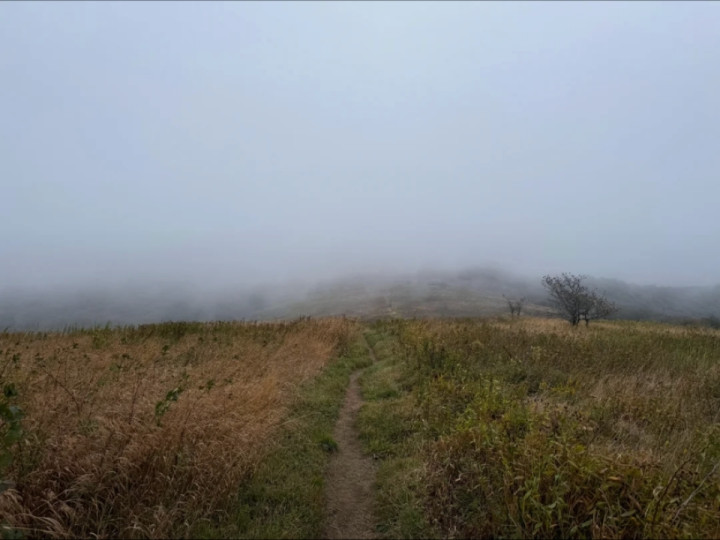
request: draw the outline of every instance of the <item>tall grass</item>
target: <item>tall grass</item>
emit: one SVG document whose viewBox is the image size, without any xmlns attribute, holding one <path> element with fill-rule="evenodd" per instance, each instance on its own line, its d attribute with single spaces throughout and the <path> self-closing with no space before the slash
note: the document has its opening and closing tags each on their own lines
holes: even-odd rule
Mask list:
<svg viewBox="0 0 720 540">
<path fill-rule="evenodd" d="M 371 360 L 362 339 L 356 339 L 341 356 L 324 370 L 321 375 L 304 384 L 297 398 L 292 404 L 286 420 L 276 435 L 272 449 L 257 465 L 252 476 L 239 486 L 237 499 L 233 503 L 233 511 L 228 517 L 214 525 L 206 524 L 191 531 L 192 536 L 200 538 L 320 538 L 326 517 L 325 475 L 330 454 L 338 450 L 338 443 L 331 437 L 343 403 L 351 373 L 357 369 L 370 365 Z"/>
<path fill-rule="evenodd" d="M 173 323 L 116 329 L 70 330 L 64 333 L 0 334 L 0 379 L 17 389 L 17 404 L 24 411 L 22 438 L 10 448 L 12 463 L 2 473 L 10 488 L 0 493 L 0 522 L 31 536 L 66 537 L 159 537 L 186 536 L 204 520 L 214 521 L 227 510 L 241 482 L 252 475 L 255 467 L 269 448 L 268 441 L 281 424 L 299 385 L 318 374 L 333 357 L 346 349 L 356 328 L 354 322 L 340 318 L 279 323 Z"/>
<path fill-rule="evenodd" d="M 376 420 L 391 423 L 394 415 L 406 433 L 400 438 L 387 436 L 394 430 L 363 425 L 369 447 L 386 448 L 389 456 L 399 444 L 416 462 L 412 487 L 422 509 L 425 529 L 447 537 L 720 537 L 720 332 L 648 323 L 606 322 L 585 328 L 572 328 L 560 321 L 529 319 L 519 321 L 497 320 L 381 321 L 375 329 L 391 338 L 396 387 L 406 389 L 392 407 L 386 406 Z M 385 525 L 395 535 L 405 535 L 404 530 Z"/>
</svg>

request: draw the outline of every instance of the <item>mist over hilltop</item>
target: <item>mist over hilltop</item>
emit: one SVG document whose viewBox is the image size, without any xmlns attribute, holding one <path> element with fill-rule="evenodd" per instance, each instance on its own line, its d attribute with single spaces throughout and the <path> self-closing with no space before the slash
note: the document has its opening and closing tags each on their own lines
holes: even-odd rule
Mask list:
<svg viewBox="0 0 720 540">
<path fill-rule="evenodd" d="M 215 320 L 271 320 L 310 316 L 344 315 L 363 318 L 388 317 L 469 317 L 507 314 L 506 298 L 526 298 L 524 313 L 528 315 L 554 316 L 539 278 L 523 277 L 494 268 L 470 268 L 460 271 L 426 271 L 402 274 L 358 274 L 312 283 L 298 281 L 283 285 L 225 288 L 187 284 L 139 283 L 123 287 L 58 289 L 54 291 L 0 290 L 0 329 L 19 330 L 57 330 L 72 326 L 89 327 L 101 325 L 132 325 L 174 320 L 210 321 Z M 621 308 L 615 317 L 629 319 L 650 319 L 675 322 L 706 319 L 720 316 L 720 285 L 712 287 L 666 287 L 630 284 L 619 280 L 588 278 L 587 284 L 601 291 Z"/>
<path fill-rule="evenodd" d="M 273 318 L 297 313 L 480 314 L 502 308 L 502 294 L 527 294 L 539 314 L 545 308 L 537 282 L 540 275 L 569 271 L 622 280 L 601 283 L 629 315 L 703 318 L 714 311 L 720 264 L 720 220 L 717 213 L 720 124 L 720 3 L 410 3 L 230 3 L 2 3 L 0 7 L 0 178 L 3 207 L 0 234 L 0 311 L 3 325 L 16 328 L 156 321 L 168 319 Z M 501 267 L 524 278 L 480 274 L 467 268 Z"/>
</svg>

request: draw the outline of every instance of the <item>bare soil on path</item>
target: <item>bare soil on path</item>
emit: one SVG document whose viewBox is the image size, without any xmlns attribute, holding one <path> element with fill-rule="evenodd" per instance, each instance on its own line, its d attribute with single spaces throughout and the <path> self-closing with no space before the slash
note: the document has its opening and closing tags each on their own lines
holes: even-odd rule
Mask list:
<svg viewBox="0 0 720 540">
<path fill-rule="evenodd" d="M 363 402 L 358 381 L 361 371 L 356 371 L 351 376 L 346 398 L 333 434 L 334 439 L 338 445 L 338 450 L 330 460 L 326 482 L 326 523 L 322 538 L 333 539 L 367 539 L 376 538 L 373 510 L 374 497 L 373 488 L 376 472 L 374 461 L 364 454 L 355 423 Z M 375 362 L 373 350 L 368 346 L 369 352 Z"/>
</svg>

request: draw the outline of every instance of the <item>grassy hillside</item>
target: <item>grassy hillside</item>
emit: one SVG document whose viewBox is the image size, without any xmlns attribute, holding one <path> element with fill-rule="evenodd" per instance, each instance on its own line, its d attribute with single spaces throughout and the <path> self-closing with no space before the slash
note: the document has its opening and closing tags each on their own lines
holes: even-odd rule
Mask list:
<svg viewBox="0 0 720 540">
<path fill-rule="evenodd" d="M 501 317 L 466 319 L 382 319 L 367 323 L 341 318 L 274 323 L 179 323 L 53 333 L 0 333 L 0 452 L 0 525 L 32 537 L 318 537 L 324 521 L 324 473 L 330 454 L 338 448 L 331 434 L 351 371 L 365 366 L 361 382 L 365 401 L 357 425 L 366 450 L 379 464 L 376 497 L 377 532 L 383 537 L 630 537 L 719 537 L 720 527 L 720 331 L 646 322 L 608 321 L 574 328 L 559 319 Z M 372 366 L 360 334 L 364 331 L 379 360 Z"/>
<path fill-rule="evenodd" d="M 457 272 L 425 272 L 401 275 L 359 275 L 310 285 L 298 282 L 249 289 L 241 286 L 221 283 L 199 287 L 189 284 L 145 283 L 81 289 L 23 290 L 0 289 L 0 330 L 60 330 L 68 326 L 133 325 L 174 320 L 265 320 L 291 319 L 307 315 L 318 317 L 342 315 L 361 318 L 394 317 L 475 317 L 508 314 L 508 309 L 503 295 L 513 298 L 526 297 L 525 315 L 548 316 L 553 312 L 549 306 L 547 293 L 540 284 L 540 276 L 520 278 L 497 270 L 471 269 Z M 616 318 L 672 322 L 693 322 L 720 328 L 720 287 L 663 287 L 634 285 L 617 280 L 588 278 L 587 285 L 597 288 L 620 308 Z"/>
<path fill-rule="evenodd" d="M 537 283 L 534 288 L 520 280 L 499 273 L 488 271 L 474 272 L 461 272 L 457 274 L 428 272 L 412 276 L 371 279 L 361 277 L 319 285 L 305 295 L 303 299 L 259 314 L 265 316 L 280 316 L 284 313 L 294 317 L 303 314 L 322 316 L 342 314 L 363 318 L 394 317 L 478 317 L 508 313 L 508 306 L 503 294 L 518 298 L 524 296 L 528 298 L 524 313 L 531 315 L 548 315 L 551 309 L 542 304 L 546 296 Z"/>
<path fill-rule="evenodd" d="M 204 521 L 211 523 L 231 507 L 240 484 L 250 477 L 271 448 L 301 385 L 319 375 L 339 353 L 346 350 L 358 326 L 346 319 L 304 320 L 287 323 L 263 324 L 215 323 L 171 323 L 113 330 L 100 329 L 62 333 L 0 333 L 0 380 L 6 393 L 0 408 L 1 476 L 5 489 L 0 495 L 0 521 L 32 536 L 65 537 L 162 537 L 190 535 Z M 23 413 L 18 427 L 16 411 L 19 406 Z"/>
<path fill-rule="evenodd" d="M 360 426 L 368 450 L 383 459 L 379 475 L 378 512 L 381 518 L 380 528 L 386 537 L 438 536 L 455 538 L 478 537 L 692 537 L 717 538 L 720 534 L 720 332 L 693 330 L 653 323 L 610 322 L 575 329 L 557 320 L 528 319 L 519 321 L 497 320 L 397 320 L 376 322 L 373 340 L 380 361 L 365 375 L 364 386 L 369 403 L 362 414 Z"/>
</svg>

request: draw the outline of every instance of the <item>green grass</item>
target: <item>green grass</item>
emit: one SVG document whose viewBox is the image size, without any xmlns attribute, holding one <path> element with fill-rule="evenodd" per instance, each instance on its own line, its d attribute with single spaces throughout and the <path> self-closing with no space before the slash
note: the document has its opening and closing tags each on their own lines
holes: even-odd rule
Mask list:
<svg viewBox="0 0 720 540">
<path fill-rule="evenodd" d="M 361 379 L 367 403 L 358 423 L 367 449 L 381 459 L 377 482 L 379 527 L 386 537 L 594 537 L 717 537 L 720 533 L 720 413 L 720 333 L 654 324 L 617 322 L 573 329 L 559 321 L 523 320 L 397 320 L 376 322 L 371 341 L 380 360 Z"/>
<path fill-rule="evenodd" d="M 360 412 L 358 426 L 366 452 L 381 460 L 376 477 L 377 495 L 375 513 L 379 521 L 377 530 L 384 538 L 412 538 L 432 536 L 432 529 L 426 520 L 421 496 L 422 462 L 417 456 L 419 427 L 416 422 L 412 396 L 410 392 L 413 382 L 412 377 L 396 360 L 393 347 L 395 341 L 385 338 L 381 333 L 367 333 L 368 343 L 373 347 L 378 361 L 365 370 L 360 379 L 363 396 L 366 402 Z"/>
<path fill-rule="evenodd" d="M 363 342 L 359 340 L 350 345 L 347 353 L 327 367 L 322 374 L 303 388 L 283 428 L 274 442 L 275 447 L 246 481 L 241 485 L 230 516 L 214 523 L 198 523 L 190 536 L 206 538 L 318 538 L 322 531 L 325 505 L 324 484 L 325 471 L 330 455 L 338 448 L 332 434 L 346 391 L 350 375 L 353 371 L 370 365 L 371 361 Z"/>
</svg>

